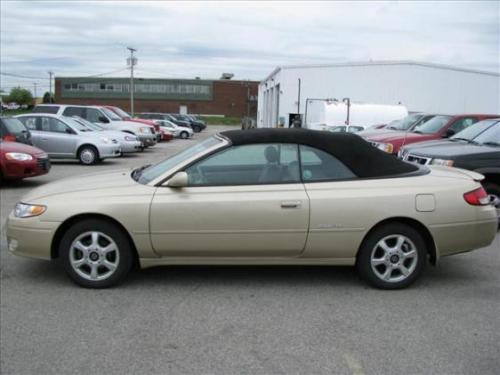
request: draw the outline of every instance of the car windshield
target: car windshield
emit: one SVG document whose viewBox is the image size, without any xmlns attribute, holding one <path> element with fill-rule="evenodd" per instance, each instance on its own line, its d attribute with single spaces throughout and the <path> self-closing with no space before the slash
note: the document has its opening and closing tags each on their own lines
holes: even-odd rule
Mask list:
<svg viewBox="0 0 500 375">
<path fill-rule="evenodd" d="M 81 123 L 74 119 L 69 117 L 65 117 L 67 118 L 64 118 L 64 121 L 73 128 L 81 132 L 90 132 L 94 131 L 94 130 Z"/>
<path fill-rule="evenodd" d="M 481 133 L 475 138 L 474 137 L 474 142 L 481 144 L 493 146 L 499 146 L 500 148 L 500 121 L 495 121 L 497 122 L 491 125 L 491 126 Z M 484 122 L 486 121 L 481 121 Z"/>
<path fill-rule="evenodd" d="M 184 150 L 161 162 L 155 165 L 150 166 L 142 170 L 139 168 L 132 173 L 132 178 L 142 184 L 146 184 L 162 175 L 184 161 L 211 148 L 216 145 L 222 144 L 223 140 L 215 136 L 204 140 L 204 141 Z"/>
<path fill-rule="evenodd" d="M 473 140 L 484 132 L 495 124 L 497 124 L 499 120 L 483 120 L 466 128 L 460 132 L 450 138 L 450 140 L 455 141 L 460 140 L 471 141 Z"/>
<path fill-rule="evenodd" d="M 416 127 L 416 128 L 412 131 L 416 133 L 427 134 L 434 134 L 438 132 L 448 123 L 452 116 L 448 116 L 441 115 L 437 116 L 436 116 L 420 125 Z"/>
<path fill-rule="evenodd" d="M 15 134 L 19 134 L 27 131 L 27 129 L 22 122 L 17 119 L 13 118 L 3 118 L 2 121 L 10 133 Z"/>
<path fill-rule="evenodd" d="M 122 119 L 114 112 L 106 108 L 102 107 L 103 108 L 99 108 L 112 120 L 110 121 L 121 121 Z"/>
<path fill-rule="evenodd" d="M 423 117 L 423 115 L 421 114 L 411 114 L 413 115 L 409 115 L 402 119 L 391 122 L 387 127 L 388 129 L 399 130 L 407 130 L 417 121 Z"/>
<path fill-rule="evenodd" d="M 94 123 L 92 123 L 80 117 L 74 116 L 76 117 L 72 117 L 72 119 L 89 128 L 95 131 L 103 131 L 106 129 L 103 127 Z"/>
<path fill-rule="evenodd" d="M 131 118 L 130 114 L 129 114 L 121 109 L 117 107 L 113 107 L 113 110 L 111 110 L 117 114 L 117 115 L 123 119 L 129 119 Z"/>
</svg>

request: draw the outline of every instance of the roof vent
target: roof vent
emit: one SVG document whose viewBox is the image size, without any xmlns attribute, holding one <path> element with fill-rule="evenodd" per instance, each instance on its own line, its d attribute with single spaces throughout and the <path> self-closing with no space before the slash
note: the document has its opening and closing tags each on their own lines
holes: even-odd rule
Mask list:
<svg viewBox="0 0 500 375">
<path fill-rule="evenodd" d="M 222 74 L 220 79 L 223 80 L 231 80 L 234 76 L 234 74 L 232 73 L 224 73 Z"/>
</svg>

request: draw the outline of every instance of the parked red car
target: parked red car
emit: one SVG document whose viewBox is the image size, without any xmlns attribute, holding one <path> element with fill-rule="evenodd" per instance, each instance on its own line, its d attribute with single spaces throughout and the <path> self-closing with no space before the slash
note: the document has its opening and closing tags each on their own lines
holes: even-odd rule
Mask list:
<svg viewBox="0 0 500 375">
<path fill-rule="evenodd" d="M 48 155 L 42 150 L 35 147 L 20 143 L 14 142 L 7 142 L 0 139 L 0 182 L 7 180 L 18 180 L 29 177 L 34 177 L 48 173 L 51 167 Z"/>
<path fill-rule="evenodd" d="M 410 131 L 404 132 L 394 132 L 368 136 L 364 138 L 376 147 L 388 153 L 397 154 L 402 146 L 414 143 L 447 138 L 459 132 L 478 121 L 490 118 L 498 118 L 500 115 L 468 114 L 462 115 L 437 115 L 416 127 Z"/>
</svg>

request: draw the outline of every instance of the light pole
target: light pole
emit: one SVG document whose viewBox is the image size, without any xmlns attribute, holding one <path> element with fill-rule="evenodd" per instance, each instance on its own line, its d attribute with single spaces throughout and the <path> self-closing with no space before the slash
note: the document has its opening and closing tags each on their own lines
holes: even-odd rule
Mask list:
<svg viewBox="0 0 500 375">
<path fill-rule="evenodd" d="M 137 58 L 134 57 L 134 52 L 138 51 L 137 50 L 131 47 L 127 47 L 127 48 L 130 52 L 130 57 L 127 59 L 127 63 L 130 67 L 131 74 L 130 77 L 130 105 L 131 115 L 134 116 L 134 67 L 137 63 Z"/>
<path fill-rule="evenodd" d="M 51 71 L 48 72 L 49 76 L 49 103 L 53 103 L 52 96 L 52 77 L 54 73 Z"/>
</svg>

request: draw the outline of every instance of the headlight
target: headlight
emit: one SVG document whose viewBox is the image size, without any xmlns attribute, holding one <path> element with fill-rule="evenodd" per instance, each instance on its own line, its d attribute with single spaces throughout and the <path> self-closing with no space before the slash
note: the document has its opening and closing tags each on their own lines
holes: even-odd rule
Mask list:
<svg viewBox="0 0 500 375">
<path fill-rule="evenodd" d="M 7 160 L 26 161 L 33 160 L 33 158 L 31 155 L 24 153 L 8 152 L 10 153 L 6 153 L 5 156 Z"/>
<path fill-rule="evenodd" d="M 453 166 L 454 162 L 453 160 L 441 159 L 433 159 L 431 162 L 432 165 L 436 165 L 449 166 L 449 167 Z"/>
<path fill-rule="evenodd" d="M 111 143 L 111 140 L 109 138 L 105 137 L 101 137 L 100 139 L 103 143 L 107 144 Z"/>
<path fill-rule="evenodd" d="M 379 149 L 388 153 L 392 153 L 393 151 L 393 145 L 389 143 L 379 143 L 377 146 Z"/>
<path fill-rule="evenodd" d="M 130 136 L 128 135 L 123 138 L 127 141 L 136 141 L 137 139 L 138 138 L 134 136 Z"/>
<path fill-rule="evenodd" d="M 19 218 L 26 218 L 36 216 L 38 216 L 42 214 L 46 211 L 46 206 L 38 205 L 33 205 L 21 203 L 17 203 L 14 210 L 14 215 Z"/>
</svg>

